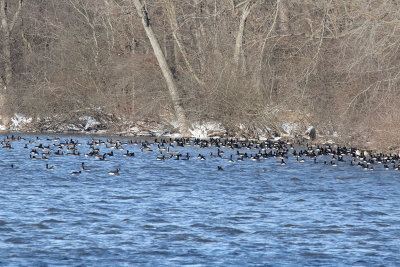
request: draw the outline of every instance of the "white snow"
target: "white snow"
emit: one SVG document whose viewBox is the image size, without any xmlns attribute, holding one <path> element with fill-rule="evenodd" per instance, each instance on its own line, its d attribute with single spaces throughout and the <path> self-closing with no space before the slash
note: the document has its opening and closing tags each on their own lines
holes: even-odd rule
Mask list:
<svg viewBox="0 0 400 267">
<path fill-rule="evenodd" d="M 11 123 L 10 130 L 20 130 L 24 124 L 27 124 L 32 122 L 32 118 L 27 118 L 25 115 L 16 113 L 11 119 Z"/>
<path fill-rule="evenodd" d="M 191 128 L 190 131 L 193 137 L 198 138 L 205 138 L 209 137 L 210 134 L 217 132 L 225 131 L 225 129 L 220 123 L 216 122 L 209 122 L 201 123 L 195 122 L 197 123 L 193 123 Z"/>
<path fill-rule="evenodd" d="M 298 128 L 298 124 L 293 122 L 286 122 L 282 124 L 283 131 L 284 130 L 287 134 L 282 134 L 282 136 L 291 136 L 295 133 Z"/>
<path fill-rule="evenodd" d="M 174 120 L 168 122 L 175 128 L 179 128 L 179 124 L 178 121 Z"/>
<path fill-rule="evenodd" d="M 85 130 L 88 130 L 89 128 L 93 128 L 101 123 L 97 121 L 97 120 L 90 116 L 82 116 L 84 117 L 80 117 L 81 122 L 82 121 L 86 121 L 86 123 L 84 127 Z"/>
</svg>

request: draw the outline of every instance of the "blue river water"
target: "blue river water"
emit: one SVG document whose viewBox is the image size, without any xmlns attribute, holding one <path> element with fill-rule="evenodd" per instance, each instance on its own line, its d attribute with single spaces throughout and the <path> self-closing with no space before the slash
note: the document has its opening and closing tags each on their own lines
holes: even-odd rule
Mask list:
<svg viewBox="0 0 400 267">
<path fill-rule="evenodd" d="M 22 136 L 25 140 L 10 141 L 11 148 L 4 142 L 0 154 L 1 177 L 0 182 L 0 266 L 306 266 L 400 266 L 400 171 L 386 170 L 377 165 L 373 171 L 363 170 L 357 166 L 350 166 L 350 161 L 339 162 L 337 166 L 324 165 L 322 156 L 315 164 L 311 158 L 300 164 L 295 157 L 288 157 L 284 166 L 275 158 L 237 161 L 237 149 L 220 148 L 220 157 L 211 157 L 210 153 L 217 155 L 217 147 L 200 148 L 190 145 L 173 148 L 183 155 L 180 159 L 155 160 L 161 155 L 154 144 L 142 149 L 140 144 L 122 143 L 122 151 L 103 143 L 95 147 L 103 153 L 114 153 L 103 160 L 86 154 L 92 151 L 87 144 L 93 141 L 91 137 L 60 137 L 60 141 L 49 139 L 55 136 Z M 75 152 L 67 152 L 67 146 L 60 148 L 64 155 L 56 156 L 56 145 L 71 138 L 78 141 Z M 123 157 L 126 150 L 136 153 L 133 157 Z M 243 150 L 239 152 L 255 153 L 259 150 Z M 39 152 L 32 161 L 32 150 Z M 118 168 L 120 175 L 109 175 Z M 206 157 L 204 161 L 196 156 L 200 153 Z M 90 171 L 82 170 L 83 163 Z M 183 160 L 188 152 L 191 158 Z M 233 162 L 228 161 L 233 154 Z"/>
</svg>

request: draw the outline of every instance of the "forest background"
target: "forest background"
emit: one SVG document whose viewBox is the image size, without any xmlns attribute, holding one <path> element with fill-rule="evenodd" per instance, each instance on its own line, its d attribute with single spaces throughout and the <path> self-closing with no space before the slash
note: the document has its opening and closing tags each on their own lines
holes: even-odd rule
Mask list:
<svg viewBox="0 0 400 267">
<path fill-rule="evenodd" d="M 0 97 L 2 123 L 7 125 L 15 112 L 38 120 L 51 117 L 56 122 L 70 121 L 78 114 L 96 117 L 106 116 L 120 120 L 158 122 L 176 120 L 177 107 L 182 108 L 185 123 L 213 121 L 221 124 L 229 135 L 257 136 L 259 128 L 281 133 L 283 123 L 292 123 L 301 131 L 313 124 L 321 134 L 339 134 L 343 143 L 358 144 L 368 142 L 368 146 L 379 149 L 398 149 L 400 142 L 400 92 L 399 88 L 400 70 L 400 2 L 395 0 L 135 0 L 0 0 Z M 174 97 L 154 52 L 146 27 L 153 31 L 165 58 L 177 91 Z"/>
</svg>

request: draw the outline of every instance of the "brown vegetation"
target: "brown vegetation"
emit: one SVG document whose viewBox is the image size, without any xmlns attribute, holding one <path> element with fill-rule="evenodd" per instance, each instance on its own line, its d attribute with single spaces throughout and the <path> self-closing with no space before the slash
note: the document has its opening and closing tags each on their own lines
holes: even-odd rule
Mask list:
<svg viewBox="0 0 400 267">
<path fill-rule="evenodd" d="M 278 114 L 290 111 L 297 115 L 297 120 L 309 123 L 328 133 L 336 131 L 349 142 L 358 143 L 368 138 L 376 148 L 390 148 L 400 140 L 396 133 L 400 121 L 399 114 L 400 42 L 399 26 L 400 4 L 396 1 L 338 0 L 306 1 L 290 0 L 152 0 L 68 0 L 64 1 L 46 0 L 27 1 L 15 0 L 0 0 L 0 36 L 0 95 L 3 117 L 17 112 L 36 117 L 45 117 L 89 108 L 120 117 L 159 120 L 176 116 L 177 108 L 174 98 L 179 102 L 188 121 L 218 121 L 223 123 L 229 131 L 237 131 L 240 123 L 251 129 L 267 125 L 273 128 L 286 118 Z M 177 95 L 172 95 L 147 34 L 146 25 L 150 26 L 161 48 L 177 90 Z M 141 4 L 147 16 L 142 23 L 134 4 Z"/>
</svg>

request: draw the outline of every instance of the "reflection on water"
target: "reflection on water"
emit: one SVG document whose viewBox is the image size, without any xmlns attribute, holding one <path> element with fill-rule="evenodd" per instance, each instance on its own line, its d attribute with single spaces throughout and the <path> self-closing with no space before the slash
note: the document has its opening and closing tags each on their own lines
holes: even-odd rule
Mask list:
<svg viewBox="0 0 400 267">
<path fill-rule="evenodd" d="M 340 162 L 336 167 L 322 164 L 330 157 L 320 157 L 316 165 L 311 158 L 300 164 L 295 157 L 285 158 L 286 165 L 281 166 L 281 160 L 273 157 L 255 161 L 248 158 L 238 161 L 237 151 L 255 155 L 259 149 L 231 149 L 221 146 L 219 156 L 217 147 L 200 148 L 190 145 L 170 147 L 170 153 L 175 150 L 182 154 L 179 160 L 169 159 L 168 149 L 162 150 L 167 159 L 156 160 L 161 155 L 156 144 L 141 148 L 141 143 L 123 143 L 118 146 L 106 143 L 94 144 L 92 148 L 101 150 L 99 154 L 111 153 L 104 158 L 86 155 L 96 150 L 90 149 L 91 137 L 72 138 L 81 144 L 76 146 L 58 145 L 71 137 L 51 140 L 46 136 L 40 136 L 41 141 L 32 136 L 24 136 L 25 140 L 11 141 L 11 147 L 0 148 L 0 164 L 2 172 L 0 183 L 0 265 L 44 266 L 49 265 L 150 265 L 204 265 L 239 266 L 256 264 L 277 266 L 332 265 L 400 265 L 400 244 L 397 239 L 400 232 L 399 190 L 400 172 L 390 170 L 386 171 L 379 165 L 372 172 L 350 165 L 350 161 Z M 119 175 L 108 174 L 120 167 Z M 135 156 L 125 156 L 127 149 Z M 82 161 L 89 170 L 82 170 Z M 57 149 L 65 154 L 56 156 Z M 218 171 L 217 166 L 221 166 L 225 171 Z M 197 155 L 204 155 L 205 161 Z M 229 160 L 233 154 L 233 163 Z"/>
</svg>

